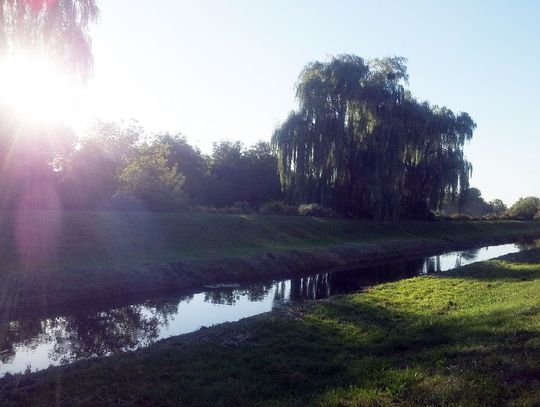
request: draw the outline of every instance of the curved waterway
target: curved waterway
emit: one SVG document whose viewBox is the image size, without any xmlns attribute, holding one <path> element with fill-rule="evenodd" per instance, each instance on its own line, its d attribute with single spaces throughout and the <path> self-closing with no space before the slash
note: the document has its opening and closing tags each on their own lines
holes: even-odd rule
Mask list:
<svg viewBox="0 0 540 407">
<path fill-rule="evenodd" d="M 270 311 L 275 308 L 285 305 L 359 291 L 375 284 L 421 275 L 430 274 L 520 251 L 536 246 L 536 243 L 517 243 L 483 247 L 478 249 L 443 253 L 436 256 L 394 261 L 390 263 L 344 271 L 318 273 L 302 277 L 234 286 L 209 287 L 205 290 L 180 297 L 154 299 L 135 304 L 98 311 L 81 310 L 52 318 L 28 318 L 8 322 L 0 325 L 0 374 L 40 370 L 52 365 L 60 365 L 95 356 L 104 356 L 148 346 L 158 340 L 195 331 L 202 327 L 240 319 Z"/>
</svg>

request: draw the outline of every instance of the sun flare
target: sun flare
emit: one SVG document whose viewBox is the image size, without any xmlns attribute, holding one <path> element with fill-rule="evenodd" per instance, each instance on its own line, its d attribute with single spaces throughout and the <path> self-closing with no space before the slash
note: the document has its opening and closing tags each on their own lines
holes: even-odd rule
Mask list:
<svg viewBox="0 0 540 407">
<path fill-rule="evenodd" d="M 13 110 L 15 114 L 28 123 L 45 125 L 61 123 L 72 123 L 75 116 L 76 110 L 80 95 L 80 86 L 69 73 L 64 70 L 49 57 L 45 55 L 18 54 L 20 55 L 6 57 L 0 61 L 0 102 L 2 106 Z"/>
</svg>

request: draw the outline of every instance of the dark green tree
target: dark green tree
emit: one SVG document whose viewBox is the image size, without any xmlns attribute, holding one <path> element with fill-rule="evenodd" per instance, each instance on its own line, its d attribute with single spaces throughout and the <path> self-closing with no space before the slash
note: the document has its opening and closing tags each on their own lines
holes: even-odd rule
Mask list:
<svg viewBox="0 0 540 407">
<path fill-rule="evenodd" d="M 281 192 L 279 178 L 277 168 L 277 157 L 270 143 L 261 141 L 244 151 L 245 171 L 245 175 L 243 181 L 245 188 L 243 199 L 237 199 L 248 201 L 253 208 L 258 207 L 264 203 L 281 199 Z"/>
<path fill-rule="evenodd" d="M 463 148 L 465 141 L 471 139 L 475 124 L 466 113 L 455 115 L 451 110 L 417 102 L 405 88 L 408 78 L 404 58 L 396 57 L 366 61 L 357 56 L 343 55 L 325 62 L 309 63 L 300 75 L 296 89 L 299 106 L 275 132 L 272 140 L 278 151 L 278 163 L 282 187 L 287 199 L 295 203 L 315 202 L 342 212 L 394 221 L 400 216 L 425 216 L 432 209 L 440 207 L 445 196 L 449 195 L 455 198 L 467 188 L 471 167 L 464 157 Z"/>
<path fill-rule="evenodd" d="M 540 213 L 540 198 L 532 196 L 523 198 L 521 198 L 512 205 L 509 210 L 509 214 L 513 217 L 524 220 L 531 220 Z"/>
<path fill-rule="evenodd" d="M 243 184 L 244 180 L 245 172 L 243 156 L 243 146 L 241 142 L 223 141 L 218 143 L 214 143 L 209 168 L 209 175 L 206 184 L 206 195 L 204 201 L 205 204 L 221 207 L 232 205 L 236 201 L 241 201 L 244 196 L 243 192 L 244 188 Z"/>
<path fill-rule="evenodd" d="M 59 187 L 61 194 L 63 206 L 69 209 L 93 209 L 113 206 L 113 199 L 120 187 L 119 174 L 124 169 L 128 162 L 137 152 L 136 144 L 143 135 L 143 131 L 141 127 L 134 123 L 125 126 L 115 123 L 97 122 L 85 138 L 74 144 L 72 152 L 60 160 L 58 173 L 60 177 Z"/>
<path fill-rule="evenodd" d="M 158 136 L 152 143 L 163 144 L 169 146 L 169 151 L 167 159 L 170 166 L 176 166 L 179 172 L 186 178 L 183 186 L 183 190 L 192 202 L 199 202 L 204 199 L 206 180 L 208 171 L 209 159 L 203 155 L 199 149 L 190 145 L 184 136 L 178 135 L 171 135 L 167 134 L 162 136 Z"/>
<path fill-rule="evenodd" d="M 471 187 L 465 191 L 459 201 L 452 200 L 452 197 L 447 197 L 444 202 L 442 208 L 443 212 L 449 215 L 460 213 L 471 216 L 483 216 L 492 213 L 492 207 L 483 199 L 481 192 L 478 188 Z"/>
<path fill-rule="evenodd" d="M 210 160 L 209 175 L 206 185 L 207 191 L 205 203 L 219 207 L 228 206 L 240 201 L 249 203 L 251 207 L 256 208 L 266 202 L 279 199 L 281 195 L 277 165 L 277 158 L 269 143 L 260 142 L 246 150 L 240 142 L 223 141 L 214 145 L 213 152 Z"/>
<path fill-rule="evenodd" d="M 501 215 L 505 213 L 508 209 L 505 203 L 500 199 L 492 199 L 494 200 L 489 201 L 488 206 L 489 204 L 490 213 L 497 215 Z"/>
<path fill-rule="evenodd" d="M 120 187 L 119 195 L 140 201 L 146 209 L 157 211 L 173 211 L 185 208 L 187 200 L 182 188 L 186 178 L 178 170 L 176 165 L 169 165 L 168 158 L 170 151 L 170 146 L 164 144 L 140 145 L 135 154 L 131 157 L 119 174 Z"/>
</svg>

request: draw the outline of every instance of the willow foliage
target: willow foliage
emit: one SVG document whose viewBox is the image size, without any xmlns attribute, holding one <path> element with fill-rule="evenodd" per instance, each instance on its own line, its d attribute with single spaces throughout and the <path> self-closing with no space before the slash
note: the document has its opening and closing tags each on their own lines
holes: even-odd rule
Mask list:
<svg viewBox="0 0 540 407">
<path fill-rule="evenodd" d="M 45 52 L 70 70 L 80 75 L 81 79 L 86 79 L 91 70 L 93 62 L 91 47 L 91 39 L 89 33 L 89 25 L 97 18 L 99 11 L 95 0 L 0 0 L 0 54 L 6 54 L 18 50 Z"/>
<path fill-rule="evenodd" d="M 278 149 L 280 175 L 283 190 L 289 200 L 296 203 L 316 202 L 341 212 L 395 221 L 399 216 L 425 216 L 430 210 L 439 207 L 445 196 L 458 197 L 461 191 L 467 190 L 471 166 L 465 158 L 463 152 L 464 143 L 471 138 L 476 125 L 467 113 L 456 114 L 444 107 L 430 106 L 427 102 L 419 103 L 406 88 L 408 78 L 405 58 L 396 57 L 366 61 L 357 56 L 343 55 L 326 62 L 314 62 L 307 65 L 300 75 L 296 87 L 296 96 L 300 106 L 276 130 L 273 136 L 273 144 Z"/>
</svg>

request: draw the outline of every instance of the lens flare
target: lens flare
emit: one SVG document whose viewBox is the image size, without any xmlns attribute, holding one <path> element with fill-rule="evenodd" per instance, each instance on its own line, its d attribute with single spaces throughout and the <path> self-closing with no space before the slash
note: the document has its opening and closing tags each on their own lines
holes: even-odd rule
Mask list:
<svg viewBox="0 0 540 407">
<path fill-rule="evenodd" d="M 64 71 L 50 58 L 45 55 L 38 55 L 21 54 L 14 56 L 10 56 L 0 61 L 0 102 L 3 106 L 11 108 L 21 119 L 28 123 L 39 124 L 69 124 L 76 115 L 79 93 L 79 86 L 71 76 Z"/>
</svg>

